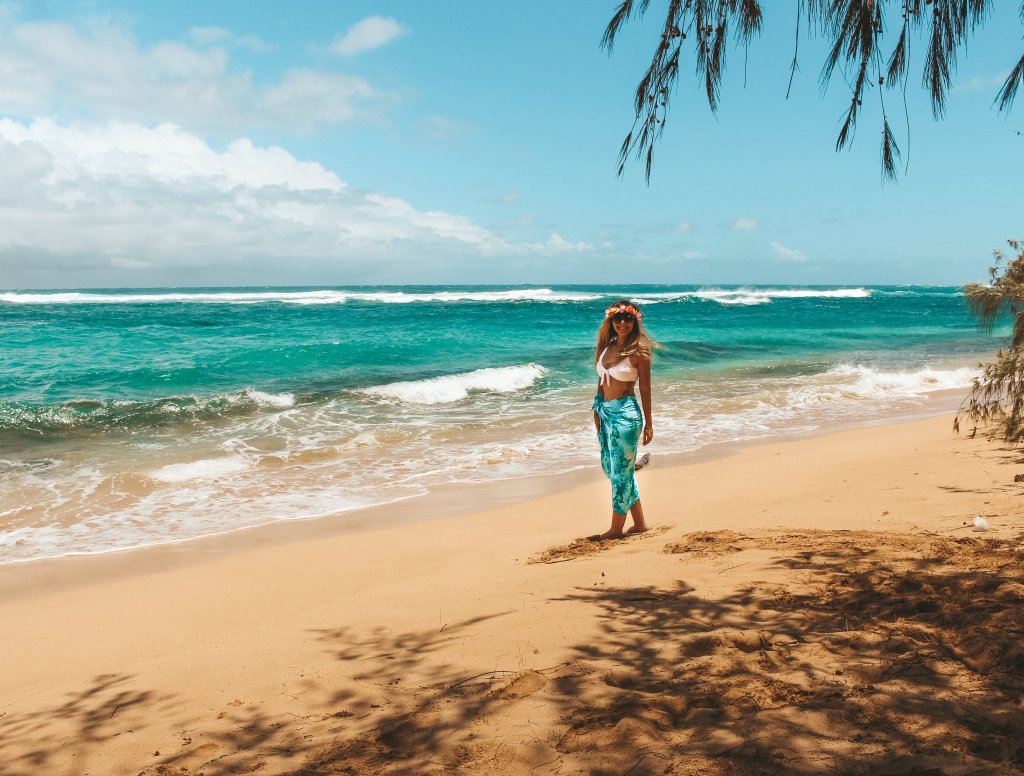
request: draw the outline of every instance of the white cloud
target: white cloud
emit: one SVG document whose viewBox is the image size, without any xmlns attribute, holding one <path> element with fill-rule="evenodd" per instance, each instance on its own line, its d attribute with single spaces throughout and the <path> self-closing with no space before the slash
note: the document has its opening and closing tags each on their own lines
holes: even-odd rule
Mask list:
<svg viewBox="0 0 1024 776">
<path fill-rule="evenodd" d="M 281 120 L 288 119 L 290 124 L 311 128 L 315 123 L 344 124 L 366 117 L 359 106 L 373 100 L 375 92 L 372 86 L 363 79 L 349 75 L 329 73 L 307 69 L 294 69 L 287 72 L 278 84 L 266 88 L 256 97 L 255 106 L 259 114 L 277 117 Z M 317 106 L 314 117 L 307 114 L 312 105 Z"/>
<path fill-rule="evenodd" d="M 681 256 L 685 259 L 690 260 L 705 258 L 707 253 L 701 251 L 695 250 L 689 250 L 682 252 Z"/>
<path fill-rule="evenodd" d="M 664 221 L 648 225 L 638 226 L 637 229 L 638 233 L 647 234 L 652 233 L 669 236 L 689 233 L 694 230 L 694 226 L 691 222 L 685 221 Z"/>
<path fill-rule="evenodd" d="M 776 241 L 772 241 L 770 245 L 774 253 L 779 257 L 787 260 L 801 262 L 809 260 L 805 254 L 798 250 L 790 248 Z"/>
<path fill-rule="evenodd" d="M 970 92 L 994 90 L 1002 87 L 1011 72 L 1008 69 L 1001 72 L 993 75 L 979 76 L 963 79 L 959 79 L 952 89 L 956 92 Z"/>
<path fill-rule="evenodd" d="M 52 115 L 58 108 L 66 115 L 105 120 L 137 121 L 148 124 L 169 121 L 196 129 L 237 132 L 269 127 L 305 130 L 357 121 L 375 121 L 397 102 L 397 96 L 377 89 L 364 79 L 348 74 L 299 68 L 287 71 L 274 83 L 256 83 L 250 71 L 232 67 L 225 44 L 257 46 L 259 39 L 234 36 L 230 31 L 213 27 L 191 28 L 187 41 L 168 40 L 142 47 L 130 32 L 101 19 L 80 27 L 61 22 L 11 22 L 0 25 L 0 114 L 28 116 Z"/>
<path fill-rule="evenodd" d="M 437 140 L 457 140 L 465 137 L 472 132 L 472 126 L 468 123 L 441 116 L 431 116 L 420 122 L 424 132 L 429 136 Z"/>
<path fill-rule="evenodd" d="M 513 205 L 517 204 L 522 200 L 522 196 L 521 192 L 514 190 L 508 190 L 496 196 L 482 196 L 480 201 L 489 204 Z"/>
<path fill-rule="evenodd" d="M 553 232 L 547 242 L 543 243 L 535 243 L 530 246 L 533 250 L 548 253 L 561 253 L 574 251 L 578 252 L 589 250 L 594 246 L 584 241 L 573 243 L 563 238 L 557 233 Z"/>
<path fill-rule="evenodd" d="M 526 213 L 521 216 L 514 218 L 506 219 L 498 222 L 498 228 L 507 229 L 522 229 L 531 227 L 537 224 L 538 218 L 535 213 Z"/>
<path fill-rule="evenodd" d="M 257 36 L 247 35 L 237 35 L 227 29 L 215 26 L 191 27 L 186 36 L 190 42 L 198 46 L 209 46 L 221 44 L 248 49 L 257 53 L 266 53 L 273 50 L 273 46 Z"/>
<path fill-rule="evenodd" d="M 736 231 L 751 231 L 757 228 L 758 225 L 756 220 L 745 217 L 739 217 L 731 228 Z"/>
<path fill-rule="evenodd" d="M 149 272 L 185 271 L 192 280 L 204 273 L 251 273 L 244 277 L 276 277 L 309 267 L 334 267 L 368 272 L 411 255 L 428 264 L 431 256 L 473 263 L 483 254 L 534 252 L 534 246 L 513 246 L 461 215 L 419 210 L 399 198 L 348 187 L 336 174 L 315 163 L 300 161 L 280 147 L 258 147 L 245 138 L 234 141 L 223 150 L 211 148 L 202 139 L 170 124 L 151 128 L 135 124 L 114 123 L 90 129 L 66 127 L 47 120 L 26 124 L 3 118 L 0 131 L 0 286 L 19 286 L 17 278 L 31 272 L 65 273 L 65 283 L 82 284 L 81 275 L 117 279 L 121 285 L 144 284 Z M 550 250 L 581 249 L 553 234 Z"/>
<path fill-rule="evenodd" d="M 225 42 L 231 39 L 234 35 L 230 31 L 224 28 L 213 26 L 191 27 L 186 35 L 190 41 L 199 46 L 206 46 Z"/>
<path fill-rule="evenodd" d="M 378 48 L 407 33 L 407 29 L 393 18 L 377 16 L 370 16 L 349 27 L 345 34 L 336 36 L 330 47 L 334 51 L 345 56 L 353 56 L 362 52 Z"/>
</svg>

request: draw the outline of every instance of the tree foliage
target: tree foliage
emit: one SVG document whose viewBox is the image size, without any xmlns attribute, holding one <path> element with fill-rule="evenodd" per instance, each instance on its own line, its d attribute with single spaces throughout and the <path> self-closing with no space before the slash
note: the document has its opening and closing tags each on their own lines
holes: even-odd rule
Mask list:
<svg viewBox="0 0 1024 776">
<path fill-rule="evenodd" d="M 1007 245 L 1018 255 L 1010 261 L 1003 251 L 995 251 L 995 263 L 990 269 L 991 282 L 987 284 L 970 284 L 964 287 L 964 293 L 973 313 L 984 328 L 991 331 L 999 321 L 1009 320 L 1012 324 L 1012 331 L 1006 349 L 997 351 L 995 362 L 981 366 L 982 374 L 975 379 L 970 393 L 961 405 L 954 421 L 954 430 L 959 431 L 962 418 L 973 422 L 972 436 L 980 425 L 993 425 L 1008 442 L 1024 442 L 1024 242 L 1010 240 Z"/>
<path fill-rule="evenodd" d="M 894 179 L 901 154 L 885 107 L 885 91 L 898 87 L 907 90 L 911 47 L 914 39 L 924 39 L 922 85 L 929 94 L 934 118 L 942 118 L 958 54 L 972 32 L 984 21 L 995 0 L 795 0 L 796 35 L 789 82 L 796 71 L 801 28 L 804 24 L 811 34 L 824 35 L 831 45 L 820 75 L 823 90 L 839 69 L 850 88 L 850 97 L 836 142 L 837 151 L 851 144 L 867 90 L 877 84 L 882 116 L 881 164 L 884 176 Z M 730 38 L 744 49 L 763 26 L 762 0 L 665 0 L 667 5 L 661 34 L 648 68 L 637 87 L 634 100 L 635 120 L 620 149 L 618 170 L 621 175 L 630 156 L 645 160 L 645 176 L 650 179 L 654 146 L 662 135 L 675 85 L 687 60 L 691 60 L 697 78 L 702 82 L 711 111 L 717 111 Z M 608 24 L 600 44 L 611 53 L 617 35 L 631 18 L 643 17 L 649 9 L 650 0 L 622 0 Z M 1001 112 L 1011 108 L 1019 86 L 1024 82 L 1024 56 L 1020 58 L 994 99 Z M 1024 23 L 1024 1 L 1019 12 Z"/>
</svg>

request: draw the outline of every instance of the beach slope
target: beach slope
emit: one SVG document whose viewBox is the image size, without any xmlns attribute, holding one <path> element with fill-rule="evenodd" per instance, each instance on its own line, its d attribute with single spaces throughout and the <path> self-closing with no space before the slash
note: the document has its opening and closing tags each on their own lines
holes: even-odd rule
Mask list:
<svg viewBox="0 0 1024 776">
<path fill-rule="evenodd" d="M 189 560 L 150 550 L 11 566 L 0 569 L 0 614 L 4 658 L 0 663 L 0 773 L 11 776 L 46 774 L 300 774 L 588 773 L 597 774 L 1024 773 L 1024 556 L 1019 452 L 992 441 L 953 436 L 944 417 L 752 447 L 722 459 L 672 468 L 655 462 L 638 475 L 652 532 L 620 542 L 574 541 L 607 527 L 608 487 L 599 477 L 564 492 L 502 509 L 352 532 L 257 543 L 235 534 L 197 543 Z M 990 531 L 973 532 L 974 515 L 986 517 Z"/>
</svg>

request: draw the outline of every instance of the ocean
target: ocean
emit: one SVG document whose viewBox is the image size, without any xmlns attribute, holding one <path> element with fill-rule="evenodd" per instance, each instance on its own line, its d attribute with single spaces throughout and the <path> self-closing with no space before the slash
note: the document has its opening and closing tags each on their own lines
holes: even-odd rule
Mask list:
<svg viewBox="0 0 1024 776">
<path fill-rule="evenodd" d="M 527 477 L 599 466 L 590 409 L 595 386 L 592 345 L 606 305 L 623 296 L 643 305 L 647 329 L 665 348 L 656 352 L 652 375 L 656 440 L 648 449 L 657 457 L 871 422 L 880 417 L 949 411 L 949 389 L 965 390 L 1000 340 L 975 328 L 959 289 L 944 287 L 700 287 L 691 286 L 405 287 L 0 291 L 0 563 L 120 550 L 199 537 L 271 522 L 342 512 L 422 496 L 443 485 Z"/>
</svg>

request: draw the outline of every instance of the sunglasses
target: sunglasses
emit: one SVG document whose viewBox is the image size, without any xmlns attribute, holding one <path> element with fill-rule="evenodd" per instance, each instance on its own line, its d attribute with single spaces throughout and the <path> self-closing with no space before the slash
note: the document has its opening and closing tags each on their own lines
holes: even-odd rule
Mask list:
<svg viewBox="0 0 1024 776">
<path fill-rule="evenodd" d="M 617 313 L 612 316 L 612 323 L 631 322 L 635 322 L 635 316 L 631 314 L 627 313 Z"/>
</svg>

